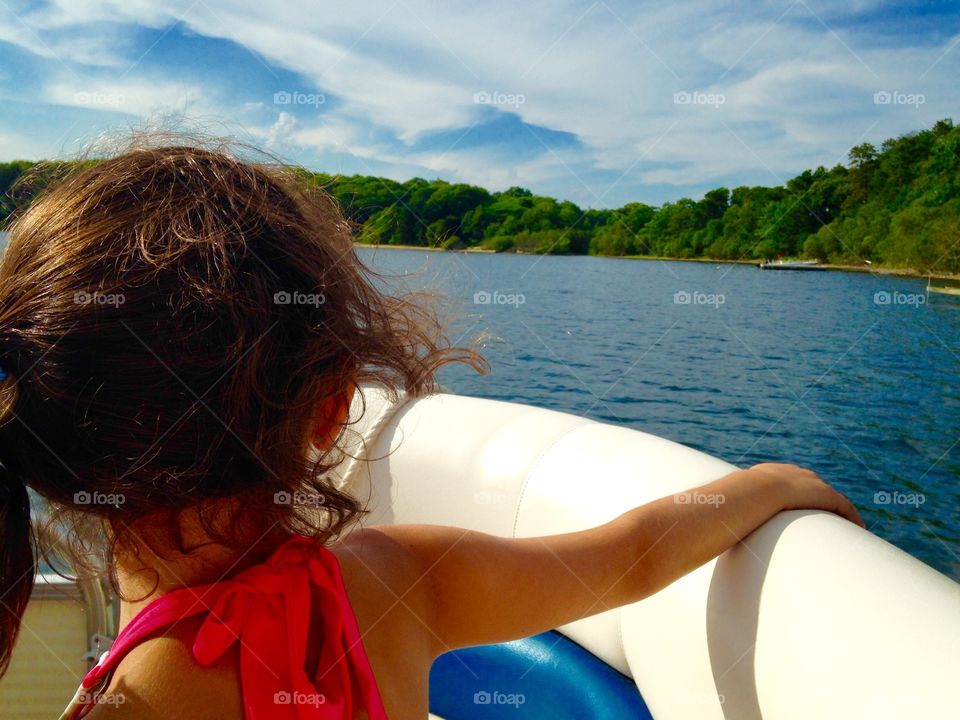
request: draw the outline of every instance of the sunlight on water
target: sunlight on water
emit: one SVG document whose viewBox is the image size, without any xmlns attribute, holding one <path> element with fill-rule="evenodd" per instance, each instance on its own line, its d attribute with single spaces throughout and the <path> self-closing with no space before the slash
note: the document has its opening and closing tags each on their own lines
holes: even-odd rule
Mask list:
<svg viewBox="0 0 960 720">
<path fill-rule="evenodd" d="M 450 309 L 463 315 L 454 335 L 463 343 L 485 330 L 497 337 L 484 346 L 493 371 L 485 378 L 461 368 L 445 369 L 441 379 L 453 392 L 538 405 L 624 425 L 672 439 L 742 466 L 775 459 L 810 466 L 847 493 L 860 509 L 872 531 L 954 578 L 960 578 L 960 446 L 960 397 L 955 380 L 960 369 L 960 301 L 943 296 L 926 296 L 922 280 L 834 272 L 806 273 L 770 272 L 746 266 L 571 257 L 444 253 L 361 249 L 359 253 L 380 271 L 418 273 L 405 281 L 412 287 L 440 288 L 451 297 Z"/>
</svg>

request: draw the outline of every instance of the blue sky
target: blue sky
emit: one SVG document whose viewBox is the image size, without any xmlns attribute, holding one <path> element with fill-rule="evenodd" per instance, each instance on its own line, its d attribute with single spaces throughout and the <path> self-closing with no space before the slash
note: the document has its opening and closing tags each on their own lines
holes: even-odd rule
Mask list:
<svg viewBox="0 0 960 720">
<path fill-rule="evenodd" d="M 960 9 L 956 2 L 652 2 L 371 2 L 350 4 L 292 0 L 202 0 L 162 3 L 139 0 L 26 2 L 0 1 L 0 159 L 66 157 L 128 129 L 175 123 L 245 140 L 312 169 L 405 179 L 415 176 L 473 183 L 497 190 L 516 184 L 592 207 L 617 206 L 635 200 L 657 205 L 721 185 L 776 184 L 807 168 L 844 162 L 849 147 L 927 127 L 942 116 L 960 120 Z"/>
</svg>

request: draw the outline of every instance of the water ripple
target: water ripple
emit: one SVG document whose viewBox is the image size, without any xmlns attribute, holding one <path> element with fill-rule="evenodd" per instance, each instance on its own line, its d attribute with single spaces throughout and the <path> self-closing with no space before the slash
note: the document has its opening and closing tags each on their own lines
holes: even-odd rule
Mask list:
<svg viewBox="0 0 960 720">
<path fill-rule="evenodd" d="M 848 494 L 859 507 L 873 531 L 950 576 L 960 578 L 960 443 L 960 396 L 956 384 L 960 364 L 960 303 L 932 296 L 926 305 L 901 309 L 872 303 L 877 290 L 915 292 L 923 289 L 920 281 L 846 273 L 763 273 L 750 266 L 621 261 L 584 257 L 489 256 L 410 252 L 380 252 L 371 257 L 376 268 L 389 273 L 427 269 L 421 275 L 425 286 L 443 278 L 441 290 L 463 304 L 464 316 L 478 317 L 473 292 L 494 289 L 524 293 L 527 301 L 519 307 L 486 307 L 473 333 L 485 329 L 502 339 L 485 350 L 494 372 L 483 379 L 457 366 L 444 370 L 440 380 L 455 392 L 543 406 L 628 426 L 675 440 L 742 465 L 778 458 L 811 466 Z M 719 306 L 674 303 L 676 292 L 724 294 L 725 302 Z M 883 502 L 893 492 L 924 497 L 914 505 Z"/>
</svg>

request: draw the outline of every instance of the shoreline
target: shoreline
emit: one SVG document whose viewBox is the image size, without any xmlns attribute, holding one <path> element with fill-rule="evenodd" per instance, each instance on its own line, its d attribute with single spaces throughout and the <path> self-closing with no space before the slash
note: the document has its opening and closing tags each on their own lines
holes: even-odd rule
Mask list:
<svg viewBox="0 0 960 720">
<path fill-rule="evenodd" d="M 846 272 L 921 279 L 930 277 L 937 279 L 960 280 L 960 275 L 921 273 L 911 268 L 893 268 L 878 266 L 834 264 L 825 263 L 819 266 L 828 271 Z M 684 258 L 638 255 L 613 256 L 605 255 L 574 255 L 578 257 L 594 257 L 617 260 L 661 261 L 748 265 L 757 266 L 762 261 L 758 260 L 697 258 Z M 487 253 L 496 254 L 494 250 L 478 248 L 465 248 L 461 250 L 449 250 L 445 248 L 407 245 L 368 244 L 355 242 L 353 246 L 375 249 L 415 250 L 435 252 Z M 512 254 L 531 254 L 533 253 L 514 253 Z"/>
<path fill-rule="evenodd" d="M 456 250 L 452 250 L 440 247 L 405 245 L 381 244 L 373 244 L 354 242 L 354 247 L 378 249 L 415 250 L 433 252 L 450 252 L 473 253 L 485 253 L 496 254 L 494 250 L 473 247 Z"/>
<path fill-rule="evenodd" d="M 960 280 L 960 275 L 921 273 L 911 268 L 893 268 L 882 266 L 822 263 L 817 266 L 827 271 L 847 272 L 922 279 L 930 277 L 938 279 Z M 742 260 L 699 258 L 677 258 L 653 256 L 598 256 L 602 257 L 610 257 L 614 259 L 653 260 L 679 262 L 690 262 L 724 264 L 733 264 L 757 266 L 763 261 L 757 260 Z"/>
</svg>

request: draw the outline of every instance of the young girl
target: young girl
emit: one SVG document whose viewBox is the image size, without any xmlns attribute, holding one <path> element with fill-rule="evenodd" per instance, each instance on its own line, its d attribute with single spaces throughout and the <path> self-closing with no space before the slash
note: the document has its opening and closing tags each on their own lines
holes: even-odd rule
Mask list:
<svg viewBox="0 0 960 720">
<path fill-rule="evenodd" d="M 436 389 L 435 374 L 446 362 L 463 361 L 482 371 L 484 362 L 471 350 L 450 346 L 428 306 L 382 292 L 353 250 L 351 231 L 332 200 L 297 172 L 241 161 L 222 148 L 141 146 L 76 171 L 44 192 L 12 225 L 0 276 L 0 671 L 8 664 L 36 571 L 28 486 L 71 526 L 80 546 L 73 561 L 83 568 L 99 547 L 121 599 L 119 639 L 87 678 L 64 717 L 121 718 L 426 718 L 429 668 L 437 655 L 455 648 L 517 639 L 649 596 L 729 548 L 782 509 L 819 507 L 863 524 L 851 503 L 808 470 L 769 463 L 736 472 L 699 489 L 726 497 L 720 506 L 653 501 L 592 530 L 540 538 L 507 539 L 445 526 L 351 527 L 364 511 L 358 500 L 333 487 L 325 475 L 343 459 L 338 447 L 356 386 L 367 381 L 421 395 Z M 299 507 L 276 499 L 315 498 Z"/>
</svg>

